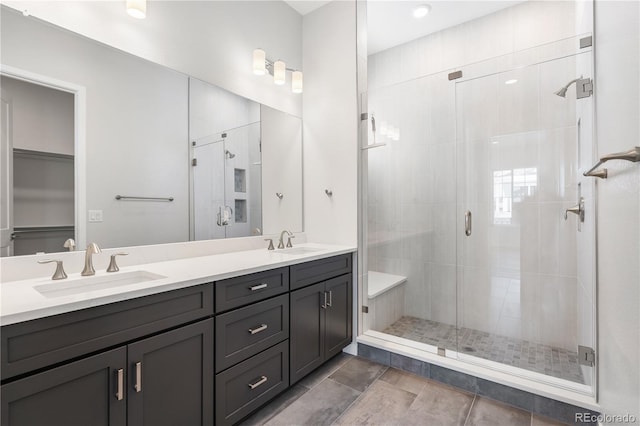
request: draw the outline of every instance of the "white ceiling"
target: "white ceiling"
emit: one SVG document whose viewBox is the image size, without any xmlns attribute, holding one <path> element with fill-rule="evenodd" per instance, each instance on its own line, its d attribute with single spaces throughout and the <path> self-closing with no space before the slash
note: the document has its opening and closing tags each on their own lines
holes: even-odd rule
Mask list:
<svg viewBox="0 0 640 426">
<path fill-rule="evenodd" d="M 331 0 L 322 1 L 320 0 L 283 0 L 298 12 L 302 15 L 304 15 L 313 11 L 330 2 Z"/>
<path fill-rule="evenodd" d="M 523 1 L 489 0 L 427 0 L 423 1 L 405 0 L 368 0 L 367 5 L 367 20 L 368 54 L 370 55 L 389 48 L 468 21 L 481 17 L 522 2 Z M 422 19 L 413 18 L 412 11 L 421 4 L 431 4 L 431 12 Z"/>
<path fill-rule="evenodd" d="M 444 29 L 458 25 L 515 5 L 527 0 L 426 0 L 422 1 L 410 0 L 367 0 L 367 24 L 368 54 L 370 55 Z M 350 1 L 348 0 L 283 0 L 303 16 L 333 1 Z M 431 6 L 431 10 L 428 15 L 420 19 L 413 18 L 413 11 L 417 6 L 427 4 Z"/>
</svg>

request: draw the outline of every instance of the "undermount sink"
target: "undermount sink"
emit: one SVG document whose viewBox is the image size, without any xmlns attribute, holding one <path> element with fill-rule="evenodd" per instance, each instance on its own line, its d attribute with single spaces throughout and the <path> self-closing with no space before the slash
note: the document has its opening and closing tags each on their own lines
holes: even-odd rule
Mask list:
<svg viewBox="0 0 640 426">
<path fill-rule="evenodd" d="M 132 271 L 130 272 L 117 273 L 106 275 L 79 278 L 74 280 L 66 280 L 54 283 L 35 286 L 34 289 L 47 298 L 53 298 L 78 294 L 128 285 L 146 282 L 165 278 L 167 277 L 146 271 Z"/>
<path fill-rule="evenodd" d="M 324 250 L 320 248 L 304 247 L 298 247 L 296 248 L 285 249 L 280 251 L 279 252 L 279 253 L 291 255 L 301 255 L 315 252 Z"/>
</svg>

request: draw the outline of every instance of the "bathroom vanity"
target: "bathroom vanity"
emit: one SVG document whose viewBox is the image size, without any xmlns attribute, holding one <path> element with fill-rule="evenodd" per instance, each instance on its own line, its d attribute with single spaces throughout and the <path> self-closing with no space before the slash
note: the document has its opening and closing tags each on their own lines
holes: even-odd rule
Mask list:
<svg viewBox="0 0 640 426">
<path fill-rule="evenodd" d="M 34 318 L 25 321 L 3 320 L 2 335 L 2 425 L 40 424 L 169 425 L 226 425 L 238 422 L 338 353 L 352 341 L 352 252 L 326 249 L 305 255 L 291 256 L 276 253 L 258 254 L 271 261 L 263 265 L 245 260 L 246 268 L 199 279 L 191 277 L 185 287 L 169 290 L 166 278 L 145 289 L 149 294 L 75 310 L 80 302 L 89 303 L 80 296 L 60 296 L 67 302 L 67 312 L 39 317 L 37 313 L 28 314 Z M 242 259 L 242 252 L 173 261 L 175 270 L 181 262 L 198 263 L 205 271 L 207 263 L 233 258 Z"/>
</svg>

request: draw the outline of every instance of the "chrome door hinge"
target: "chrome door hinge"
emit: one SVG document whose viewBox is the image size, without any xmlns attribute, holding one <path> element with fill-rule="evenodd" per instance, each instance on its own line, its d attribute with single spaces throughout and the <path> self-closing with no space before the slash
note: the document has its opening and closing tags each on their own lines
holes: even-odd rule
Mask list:
<svg viewBox="0 0 640 426">
<path fill-rule="evenodd" d="M 369 310 L 368 306 L 364 306 L 363 304 L 362 308 L 362 312 L 364 313 L 368 313 L 369 311 Z"/>
<path fill-rule="evenodd" d="M 576 87 L 577 98 L 579 99 L 588 97 L 593 94 L 593 83 L 591 79 L 588 78 L 584 79 L 578 79 Z"/>
<path fill-rule="evenodd" d="M 463 75 L 462 71 L 460 70 L 448 74 L 448 80 L 453 80 L 461 78 Z"/>
<path fill-rule="evenodd" d="M 592 36 L 588 36 L 588 37 L 581 38 L 579 41 L 580 49 L 591 47 L 593 43 L 593 39 Z"/>
<path fill-rule="evenodd" d="M 578 360 L 579 364 L 589 366 L 595 366 L 595 352 L 592 348 L 584 346 L 578 346 Z"/>
<path fill-rule="evenodd" d="M 197 166 L 197 159 L 195 158 L 193 158 L 191 162 L 192 167 L 193 166 Z"/>
</svg>

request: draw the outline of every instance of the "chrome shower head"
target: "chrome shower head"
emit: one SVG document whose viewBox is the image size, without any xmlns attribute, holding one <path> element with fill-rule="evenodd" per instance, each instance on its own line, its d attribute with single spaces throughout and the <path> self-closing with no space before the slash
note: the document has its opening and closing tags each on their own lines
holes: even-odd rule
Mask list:
<svg viewBox="0 0 640 426">
<path fill-rule="evenodd" d="M 566 93 L 568 89 L 568 87 L 564 87 L 559 90 L 555 92 L 555 95 L 562 97 L 566 97 Z"/>
<path fill-rule="evenodd" d="M 572 84 L 582 79 L 582 75 L 580 78 L 575 78 L 577 79 L 572 80 L 563 87 L 554 93 L 556 95 L 564 98 L 566 95 L 568 89 L 571 85 Z"/>
<path fill-rule="evenodd" d="M 235 154 L 231 153 L 229 150 L 225 150 L 225 154 L 226 158 L 231 159 L 235 157 Z"/>
</svg>

